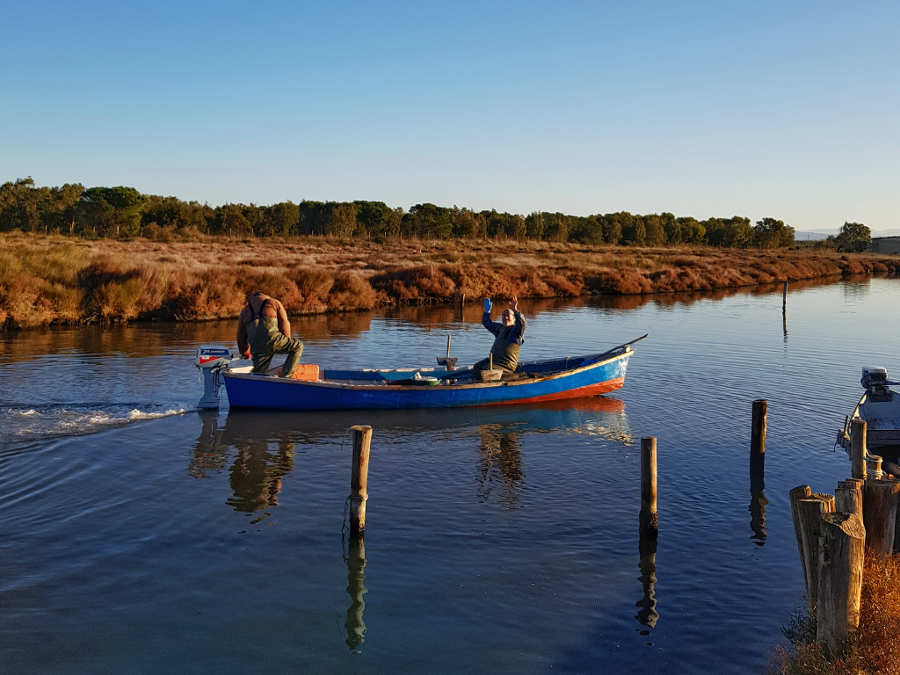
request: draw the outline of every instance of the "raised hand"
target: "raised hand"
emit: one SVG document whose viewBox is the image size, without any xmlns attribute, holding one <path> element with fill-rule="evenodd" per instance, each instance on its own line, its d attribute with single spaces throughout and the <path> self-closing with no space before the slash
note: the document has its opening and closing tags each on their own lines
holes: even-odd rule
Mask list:
<svg viewBox="0 0 900 675">
<path fill-rule="evenodd" d="M 518 311 L 518 301 L 517 296 L 513 295 L 511 299 L 510 306 L 513 310 L 514 311 Z"/>
<path fill-rule="evenodd" d="M 486 312 L 490 312 L 492 308 L 492 303 L 490 299 L 491 298 L 484 298 L 483 304 L 485 313 Z"/>
</svg>

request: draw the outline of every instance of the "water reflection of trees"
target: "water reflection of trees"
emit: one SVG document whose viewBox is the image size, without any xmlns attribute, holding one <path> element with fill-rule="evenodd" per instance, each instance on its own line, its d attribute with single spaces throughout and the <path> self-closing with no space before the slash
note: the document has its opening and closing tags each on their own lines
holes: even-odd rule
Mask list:
<svg viewBox="0 0 900 675">
<path fill-rule="evenodd" d="M 174 323 L 139 323 L 111 326 L 86 326 L 10 332 L 0 339 L 0 357 L 11 362 L 25 361 L 42 357 L 48 354 L 67 353 L 94 354 L 104 356 L 115 354 L 130 357 L 156 356 L 171 352 L 174 346 L 184 345 L 191 349 L 195 345 L 207 343 L 235 344 L 235 319 L 221 321 Z M 309 316 L 292 317 L 292 330 L 306 340 L 327 339 L 337 335 L 355 337 L 368 330 L 375 315 L 372 311 Z"/>
</svg>

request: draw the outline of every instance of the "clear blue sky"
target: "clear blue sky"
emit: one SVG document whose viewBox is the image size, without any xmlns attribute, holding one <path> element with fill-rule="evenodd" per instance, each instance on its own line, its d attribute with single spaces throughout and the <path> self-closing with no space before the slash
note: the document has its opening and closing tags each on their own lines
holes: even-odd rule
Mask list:
<svg viewBox="0 0 900 675">
<path fill-rule="evenodd" d="M 777 217 L 800 230 L 836 230 L 847 220 L 866 223 L 875 232 L 900 226 L 900 2 L 886 2 L 370 2 L 83 2 L 5 3 L 0 24 L 0 182 L 30 175 L 40 184 L 130 185 L 143 192 L 211 203 L 372 199 L 407 208 L 419 201 L 522 213 L 540 210 L 582 215 L 627 210 L 636 213 L 671 211 L 677 215 Z"/>
</svg>

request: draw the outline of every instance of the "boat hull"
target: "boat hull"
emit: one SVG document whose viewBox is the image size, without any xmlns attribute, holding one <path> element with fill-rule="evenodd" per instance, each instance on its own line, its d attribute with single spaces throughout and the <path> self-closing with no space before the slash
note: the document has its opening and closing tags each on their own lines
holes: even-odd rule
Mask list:
<svg viewBox="0 0 900 675">
<path fill-rule="evenodd" d="M 368 383 L 350 383 L 329 381 L 327 372 L 323 381 L 308 382 L 246 374 L 224 372 L 224 379 L 230 407 L 299 410 L 383 409 L 411 409 L 530 404 L 609 393 L 623 386 L 629 358 L 632 353 L 630 349 L 619 354 L 574 369 L 507 382 L 474 382 L 465 384 L 413 385 L 396 385 L 387 381 Z"/>
</svg>

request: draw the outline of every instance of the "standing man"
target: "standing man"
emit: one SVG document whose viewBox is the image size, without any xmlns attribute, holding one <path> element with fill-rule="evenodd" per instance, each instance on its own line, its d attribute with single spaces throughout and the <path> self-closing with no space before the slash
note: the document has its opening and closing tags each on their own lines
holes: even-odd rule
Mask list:
<svg viewBox="0 0 900 675">
<path fill-rule="evenodd" d="M 492 303 L 489 297 L 484 299 L 484 311 L 482 319 L 482 325 L 496 337 L 491 350 L 494 368 L 499 368 L 512 373 L 517 369 L 520 347 L 524 341 L 524 335 L 526 327 L 526 321 L 524 317 L 518 310 L 517 296 L 513 296 L 510 303 L 510 307 L 504 310 L 501 316 L 501 323 L 491 322 Z M 483 359 L 472 366 L 475 371 L 485 370 L 489 368 L 490 359 Z"/>
<path fill-rule="evenodd" d="M 266 374 L 275 353 L 286 353 L 287 356 L 282 368 L 281 377 L 291 378 L 300 360 L 304 344 L 298 339 L 290 337 L 291 329 L 287 314 L 281 302 L 255 289 L 247 295 L 247 304 L 240 313 L 237 334 L 237 342 L 241 356 L 246 359 L 252 355 L 254 374 Z"/>
</svg>

